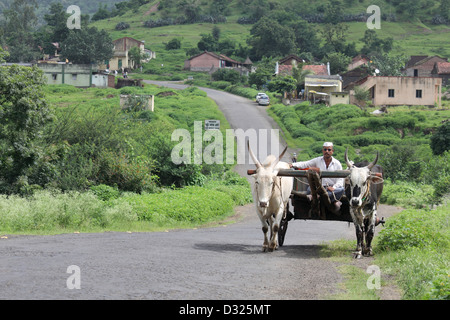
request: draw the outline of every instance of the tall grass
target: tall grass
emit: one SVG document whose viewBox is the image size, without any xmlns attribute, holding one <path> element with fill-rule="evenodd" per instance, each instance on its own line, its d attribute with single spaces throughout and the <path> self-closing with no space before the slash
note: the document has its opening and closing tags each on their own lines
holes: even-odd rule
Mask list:
<svg viewBox="0 0 450 320">
<path fill-rule="evenodd" d="M 120 194 L 118 190 L 104 185 L 93 187 L 91 191 L 82 192 L 74 191 L 63 192 L 54 190 L 38 190 L 30 197 L 0 195 L 0 234 L 19 233 L 55 233 L 79 231 L 84 232 L 93 232 L 113 230 L 148 231 L 171 228 L 190 227 L 201 225 L 207 222 L 220 220 L 234 213 L 234 206 L 248 203 L 252 201 L 251 191 L 247 181 L 242 178 L 234 179 L 232 175 L 224 180 L 212 180 L 203 187 L 193 186 L 175 190 L 167 189 L 159 193 L 149 193 L 139 194 L 128 192 Z"/>
<path fill-rule="evenodd" d="M 444 205 L 435 210 L 406 210 L 396 216 L 389 219 L 386 225 L 376 240 L 376 245 L 383 251 L 377 258 L 377 263 L 381 264 L 386 272 L 396 275 L 399 284 L 403 291 L 403 299 L 431 299 L 446 300 L 450 299 L 450 205 Z"/>
</svg>

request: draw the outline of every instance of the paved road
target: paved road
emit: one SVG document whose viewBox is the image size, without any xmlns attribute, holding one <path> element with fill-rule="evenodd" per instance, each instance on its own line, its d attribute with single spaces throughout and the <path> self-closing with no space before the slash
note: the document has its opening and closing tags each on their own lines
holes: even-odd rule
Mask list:
<svg viewBox="0 0 450 320">
<path fill-rule="evenodd" d="M 284 246 L 274 253 L 261 253 L 263 236 L 252 204 L 238 208 L 239 219 L 237 223 L 210 228 L 149 233 L 66 234 L 53 236 L 11 236 L 6 239 L 0 239 L 0 299 L 244 299 L 318 299 L 337 291 L 337 283 L 342 280 L 335 264 L 318 257 L 319 244 L 325 241 L 341 238 L 351 238 L 354 234 L 353 227 L 343 222 L 307 221 L 295 221 L 290 223 Z M 234 128 L 269 128 L 273 125 L 262 109 L 246 99 L 206 88 L 208 93 L 218 104 Z M 68 273 L 69 266 L 77 267 Z"/>
</svg>

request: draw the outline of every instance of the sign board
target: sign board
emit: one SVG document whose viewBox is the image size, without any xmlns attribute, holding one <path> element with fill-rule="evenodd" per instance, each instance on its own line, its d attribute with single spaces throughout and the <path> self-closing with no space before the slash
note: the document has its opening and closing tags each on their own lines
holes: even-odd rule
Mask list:
<svg viewBox="0 0 450 320">
<path fill-rule="evenodd" d="M 219 130 L 220 128 L 220 120 L 205 120 L 205 130 Z"/>
</svg>

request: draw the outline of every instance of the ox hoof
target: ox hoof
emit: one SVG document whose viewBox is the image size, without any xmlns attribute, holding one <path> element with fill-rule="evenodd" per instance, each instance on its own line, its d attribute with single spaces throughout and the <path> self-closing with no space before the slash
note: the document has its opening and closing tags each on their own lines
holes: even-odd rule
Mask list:
<svg viewBox="0 0 450 320">
<path fill-rule="evenodd" d="M 365 256 L 369 257 L 374 255 L 372 249 L 373 248 L 369 248 L 364 251 L 364 256 Z"/>
<path fill-rule="evenodd" d="M 355 259 L 360 259 L 362 257 L 362 253 L 360 251 L 358 252 L 354 252 L 353 254 Z"/>
<path fill-rule="evenodd" d="M 264 245 L 262 248 L 262 252 L 267 252 L 269 249 L 267 245 Z"/>
</svg>

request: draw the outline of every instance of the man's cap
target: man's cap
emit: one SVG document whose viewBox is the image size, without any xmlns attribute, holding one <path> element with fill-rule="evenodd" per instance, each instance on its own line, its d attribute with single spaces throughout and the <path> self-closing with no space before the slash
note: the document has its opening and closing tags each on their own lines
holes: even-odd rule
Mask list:
<svg viewBox="0 0 450 320">
<path fill-rule="evenodd" d="M 331 142 L 324 142 L 323 147 L 333 147 L 333 143 Z"/>
</svg>

